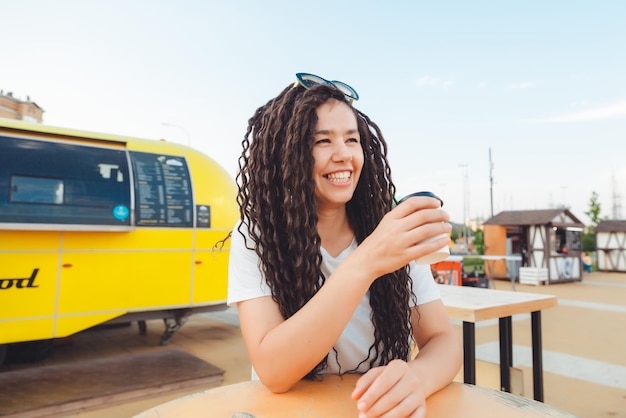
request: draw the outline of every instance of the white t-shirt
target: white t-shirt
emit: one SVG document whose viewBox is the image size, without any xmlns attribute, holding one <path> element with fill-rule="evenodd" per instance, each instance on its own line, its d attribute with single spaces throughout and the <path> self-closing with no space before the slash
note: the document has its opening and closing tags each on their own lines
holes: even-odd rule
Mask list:
<svg viewBox="0 0 626 418">
<path fill-rule="evenodd" d="M 329 352 L 327 366 L 323 373 L 330 373 L 337 374 L 355 369 L 361 362 L 367 358 L 369 349 L 374 341 L 374 327 L 370 318 L 372 310 L 369 301 L 369 292 L 367 292 L 356 309 L 352 317 L 334 346 L 335 351 Z M 239 302 L 263 296 L 271 296 L 271 292 L 263 276 L 260 266 L 260 261 L 255 251 L 246 248 L 243 238 L 235 226 L 231 239 L 229 266 L 228 295 L 228 306 L 235 306 Z M 411 261 L 409 273 L 413 281 L 413 291 L 417 297 L 418 305 L 433 301 L 440 298 L 440 294 L 432 276 L 429 266 L 416 264 Z M 322 271 L 328 280 L 331 274 L 344 259 L 357 248 L 357 243 L 354 239 L 350 246 L 342 252 L 337 257 L 333 257 L 322 248 Z M 358 372 L 366 372 L 369 368 L 369 359 L 358 367 Z M 259 379 L 253 369 L 252 377 L 254 381 Z M 242 225 L 242 231 L 247 234 L 246 225 Z M 248 244 L 253 242 L 248 238 Z"/>
</svg>

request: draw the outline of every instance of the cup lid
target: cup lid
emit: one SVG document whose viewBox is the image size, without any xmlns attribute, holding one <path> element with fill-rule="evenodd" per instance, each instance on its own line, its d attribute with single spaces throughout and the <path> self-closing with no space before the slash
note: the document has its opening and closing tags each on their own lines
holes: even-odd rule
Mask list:
<svg viewBox="0 0 626 418">
<path fill-rule="evenodd" d="M 399 204 L 403 202 L 409 198 L 414 197 L 421 196 L 434 198 L 440 201 L 442 207 L 443 205 L 443 200 L 430 191 L 421 191 L 419 192 L 415 192 L 405 196 L 404 197 L 400 199 Z"/>
</svg>

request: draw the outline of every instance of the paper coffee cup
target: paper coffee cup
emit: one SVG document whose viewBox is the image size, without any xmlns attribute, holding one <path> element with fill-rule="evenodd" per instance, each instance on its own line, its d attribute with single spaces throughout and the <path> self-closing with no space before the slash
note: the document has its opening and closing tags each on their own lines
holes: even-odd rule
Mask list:
<svg viewBox="0 0 626 418">
<path fill-rule="evenodd" d="M 414 261 L 418 264 L 431 264 L 439 262 L 447 258 L 450 254 L 450 250 L 447 244 L 445 246 Z M 422 196 L 431 197 L 436 199 L 440 201 L 442 207 L 443 206 L 443 202 L 441 198 L 437 197 L 434 193 L 426 191 L 416 192 L 408 195 L 402 198 L 399 202 L 400 203 L 411 197 L 418 196 Z M 421 242 L 428 242 L 436 240 L 444 237 L 448 238 L 448 234 L 444 233 L 427 239 Z"/>
</svg>

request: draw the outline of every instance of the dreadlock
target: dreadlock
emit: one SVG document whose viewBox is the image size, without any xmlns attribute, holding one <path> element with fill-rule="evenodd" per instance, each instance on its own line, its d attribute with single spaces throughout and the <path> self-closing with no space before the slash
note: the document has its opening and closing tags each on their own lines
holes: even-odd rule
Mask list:
<svg viewBox="0 0 626 418">
<path fill-rule="evenodd" d="M 330 100 L 347 101 L 342 92 L 330 86 L 319 85 L 308 89 L 298 86 L 288 86 L 276 97 L 257 110 L 248 122 L 248 127 L 242 143 L 243 149 L 239 162 L 237 201 L 239 205 L 241 221 L 246 225 L 253 243 L 246 242 L 247 247 L 255 250 L 261 262 L 261 270 L 284 319 L 289 318 L 310 300 L 326 281 L 322 272 L 321 239 L 317 231 L 317 206 L 313 176 L 313 134 L 317 121 L 316 108 Z M 378 126 L 357 109 L 352 108 L 355 114 L 364 155 L 363 169 L 353 197 L 346 205 L 348 219 L 359 244 L 374 230 L 384 215 L 393 207 L 395 191 L 387 158 L 386 144 Z M 410 353 L 411 328 L 410 323 L 410 300 L 416 302 L 411 290 L 412 283 L 406 266 L 374 281 L 369 290 L 375 334 L 374 341 L 364 362 L 369 361 L 371 366 L 384 365 L 397 358 L 407 360 Z M 325 368 L 327 357 L 306 375 L 310 379 Z"/>
</svg>

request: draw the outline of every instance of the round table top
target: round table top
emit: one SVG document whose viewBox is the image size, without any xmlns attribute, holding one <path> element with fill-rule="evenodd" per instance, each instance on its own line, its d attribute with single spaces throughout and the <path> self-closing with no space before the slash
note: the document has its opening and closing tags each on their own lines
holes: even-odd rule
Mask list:
<svg viewBox="0 0 626 418">
<path fill-rule="evenodd" d="M 327 375 L 320 381 L 301 381 L 285 394 L 273 394 L 260 382 L 246 382 L 220 387 L 190 395 L 159 405 L 136 416 L 135 418 L 213 417 L 218 418 L 256 418 L 269 417 L 273 418 L 312 417 L 357 417 L 358 413 L 355 401 L 350 397 L 359 376 L 353 375 Z M 539 402 L 507 393 L 461 383 L 452 383 L 427 399 L 427 417 L 466 418 L 492 416 L 512 418 L 553 417 L 572 418 L 572 415 Z"/>
</svg>

